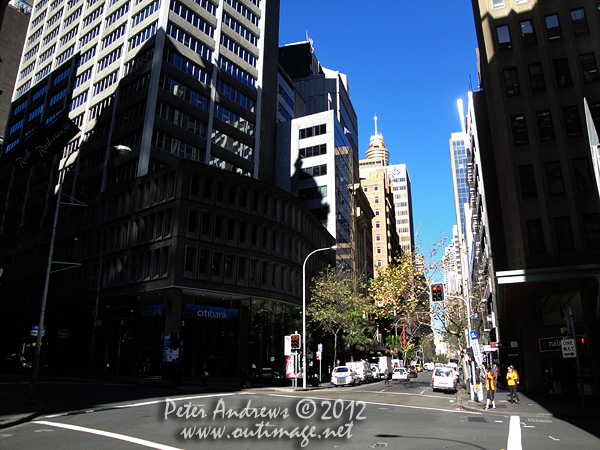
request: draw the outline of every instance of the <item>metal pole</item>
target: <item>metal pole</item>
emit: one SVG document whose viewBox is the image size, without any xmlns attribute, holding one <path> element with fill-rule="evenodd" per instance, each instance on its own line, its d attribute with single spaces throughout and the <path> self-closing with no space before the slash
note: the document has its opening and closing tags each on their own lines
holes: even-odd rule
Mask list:
<svg viewBox="0 0 600 450">
<path fill-rule="evenodd" d="M 62 191 L 62 173 L 59 171 L 59 187 L 56 199 L 56 204 L 50 241 L 50 246 L 48 256 L 42 300 L 39 319 L 35 353 L 27 400 L 29 403 L 33 402 L 35 393 L 37 379 L 40 363 L 42 337 L 44 326 L 46 305 L 49 285 L 50 276 L 52 265 L 58 217 Z"/>
<path fill-rule="evenodd" d="M 336 245 L 330 247 L 317 249 L 308 254 L 305 259 L 303 263 L 303 281 L 302 302 L 303 306 L 302 321 L 303 322 L 302 349 L 303 356 L 302 363 L 303 390 L 306 390 L 306 362 L 307 356 L 306 320 L 306 264 L 309 258 L 315 253 L 332 249 L 337 249 Z"/>
<path fill-rule="evenodd" d="M 93 362 L 95 343 L 95 339 L 97 326 L 98 316 L 99 298 L 100 284 L 101 280 L 102 264 L 103 263 L 102 256 L 100 256 L 100 261 L 98 275 L 96 293 L 94 312 L 94 318 L 92 338 L 91 345 L 90 355 L 89 372 L 90 376 L 92 374 L 93 366 Z"/>
<path fill-rule="evenodd" d="M 577 365 L 578 380 L 580 387 L 580 392 L 582 403 L 584 407 L 586 406 L 582 375 L 579 351 L 577 348 L 577 337 L 575 327 L 574 318 L 571 305 L 568 308 L 568 315 L 567 320 L 570 321 L 570 327 L 575 345 L 576 367 Z"/>
</svg>

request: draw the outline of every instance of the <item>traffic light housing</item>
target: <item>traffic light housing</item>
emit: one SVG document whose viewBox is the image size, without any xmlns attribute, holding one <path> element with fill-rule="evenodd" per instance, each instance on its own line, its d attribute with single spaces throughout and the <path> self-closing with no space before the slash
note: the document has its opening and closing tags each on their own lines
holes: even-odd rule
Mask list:
<svg viewBox="0 0 600 450">
<path fill-rule="evenodd" d="M 577 349 L 582 350 L 587 350 L 587 338 L 584 336 L 578 335 L 576 339 L 576 345 Z"/>
<path fill-rule="evenodd" d="M 289 337 L 291 337 L 291 349 L 293 350 L 297 350 L 301 349 L 301 336 L 298 334 L 293 334 Z"/>
<path fill-rule="evenodd" d="M 444 287 L 443 283 L 438 283 L 434 284 L 431 284 L 430 288 L 431 290 L 431 296 L 432 302 L 443 302 L 444 300 Z"/>
</svg>

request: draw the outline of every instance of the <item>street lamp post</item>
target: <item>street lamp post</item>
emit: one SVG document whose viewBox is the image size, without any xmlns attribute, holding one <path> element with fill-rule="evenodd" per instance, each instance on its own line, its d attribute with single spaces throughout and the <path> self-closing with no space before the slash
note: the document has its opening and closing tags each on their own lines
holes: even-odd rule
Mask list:
<svg viewBox="0 0 600 450">
<path fill-rule="evenodd" d="M 466 337 L 467 343 L 467 347 L 470 347 L 470 338 L 472 329 L 471 320 L 471 313 L 470 302 L 462 297 L 458 296 L 446 295 L 446 298 L 453 298 L 462 300 L 466 305 L 467 310 L 468 326 L 468 336 Z M 470 376 L 471 380 L 470 379 L 471 389 L 471 396 L 473 399 L 474 392 L 473 385 L 474 387 L 475 371 L 474 363 L 475 362 L 471 361 L 471 372 Z"/>
<path fill-rule="evenodd" d="M 55 189 L 56 199 L 56 205 L 53 220 L 45 277 L 38 327 L 38 333 L 36 339 L 36 345 L 32 370 L 32 375 L 30 380 L 27 401 L 33 403 L 40 363 L 42 336 L 44 327 L 46 306 L 50 279 L 50 275 L 52 272 L 53 258 L 55 243 L 59 210 L 61 203 L 63 182 L 66 170 L 75 162 L 79 153 L 77 150 L 67 157 L 62 159 L 59 164 L 58 183 Z M 83 203 L 76 200 L 69 196 L 69 202 L 65 202 L 64 204 L 75 206 L 88 206 Z M 131 149 L 125 146 L 113 146 L 118 153 L 130 153 Z M 62 263 L 74 268 L 80 264 L 70 263 Z"/>
<path fill-rule="evenodd" d="M 304 341 L 302 346 L 303 354 L 302 368 L 303 382 L 303 390 L 306 390 L 306 363 L 307 353 L 306 348 L 307 348 L 306 325 L 306 264 L 309 258 L 314 254 L 321 251 L 334 250 L 338 247 L 334 245 L 330 247 L 317 249 L 308 254 L 305 259 L 303 263 L 303 289 L 302 293 L 303 309 L 302 319 L 303 323 L 303 331 L 302 340 Z"/>
</svg>

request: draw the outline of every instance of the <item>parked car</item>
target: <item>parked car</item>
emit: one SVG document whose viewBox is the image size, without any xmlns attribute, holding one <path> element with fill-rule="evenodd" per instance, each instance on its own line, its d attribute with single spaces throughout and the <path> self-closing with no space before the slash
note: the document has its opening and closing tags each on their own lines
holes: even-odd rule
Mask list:
<svg viewBox="0 0 600 450">
<path fill-rule="evenodd" d="M 379 366 L 376 364 L 372 364 L 371 366 L 371 370 L 373 377 L 374 380 L 379 380 L 382 378 L 382 374 L 379 370 Z"/>
<path fill-rule="evenodd" d="M 457 381 L 456 372 L 453 368 L 449 367 L 436 367 L 432 375 L 432 385 L 433 391 L 440 390 L 447 390 L 451 391 L 456 392 L 457 388 Z"/>
<path fill-rule="evenodd" d="M 339 386 L 360 384 L 360 379 L 353 371 L 350 367 L 344 366 L 338 366 L 333 369 L 332 376 L 331 380 L 334 386 Z"/>
<path fill-rule="evenodd" d="M 423 366 L 424 370 L 429 371 L 433 371 L 435 364 L 432 362 L 428 362 L 430 363 L 425 363 Z"/>
<path fill-rule="evenodd" d="M 352 369 L 359 377 L 361 382 L 373 382 L 373 375 L 369 365 L 366 361 L 359 361 L 357 362 L 346 362 L 346 366 Z"/>
<path fill-rule="evenodd" d="M 392 380 L 403 381 L 410 381 L 408 371 L 404 368 L 395 368 L 392 374 Z"/>
<path fill-rule="evenodd" d="M 415 366 L 413 365 L 412 365 L 408 367 L 408 373 L 410 377 L 416 378 L 418 374 L 417 375 L 417 370 Z"/>
<path fill-rule="evenodd" d="M 32 367 L 32 363 L 27 361 L 25 357 L 22 354 L 14 353 L 3 359 L 2 364 L 2 371 L 6 372 L 15 373 L 31 373 Z"/>
</svg>

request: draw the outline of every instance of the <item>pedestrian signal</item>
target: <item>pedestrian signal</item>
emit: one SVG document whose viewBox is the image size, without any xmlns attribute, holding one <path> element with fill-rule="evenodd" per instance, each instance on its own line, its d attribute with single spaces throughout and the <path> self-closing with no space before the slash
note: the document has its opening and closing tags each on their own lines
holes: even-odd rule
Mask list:
<svg viewBox="0 0 600 450">
<path fill-rule="evenodd" d="M 431 284 L 430 288 L 431 290 L 431 298 L 432 302 L 443 302 L 444 300 L 444 285 L 441 283 L 437 283 L 435 284 Z"/>
<path fill-rule="evenodd" d="M 294 350 L 299 350 L 301 347 L 301 336 L 298 334 L 293 334 L 289 337 L 291 337 L 291 349 Z"/>
</svg>

